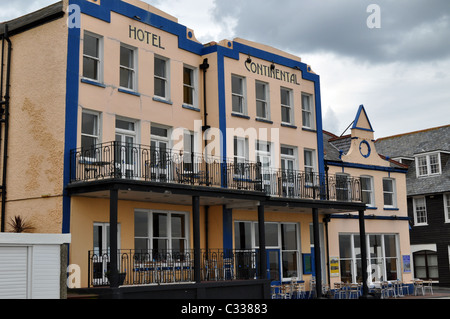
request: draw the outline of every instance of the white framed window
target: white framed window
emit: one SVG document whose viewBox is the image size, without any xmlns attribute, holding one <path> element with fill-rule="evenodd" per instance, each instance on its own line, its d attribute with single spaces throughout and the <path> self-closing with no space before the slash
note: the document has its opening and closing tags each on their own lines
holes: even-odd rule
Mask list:
<svg viewBox="0 0 450 319">
<path fill-rule="evenodd" d="M 281 168 L 282 172 L 281 179 L 281 185 L 278 186 L 281 187 L 281 191 L 283 196 L 293 197 L 298 194 L 297 190 L 298 186 L 296 179 L 297 172 L 293 171 L 297 168 L 297 149 L 294 147 L 286 146 L 282 146 L 280 151 L 281 155 Z"/>
<path fill-rule="evenodd" d="M 304 149 L 304 165 L 305 177 L 305 181 L 307 184 L 311 184 L 315 182 L 314 173 L 316 171 L 315 166 L 315 151 L 313 150 L 308 149 Z"/>
<path fill-rule="evenodd" d="M 194 68 L 189 66 L 184 66 L 183 73 L 183 103 L 190 106 L 197 107 L 197 99 L 198 101 L 197 94 L 197 69 Z"/>
<path fill-rule="evenodd" d="M 295 147 L 287 146 L 281 146 L 280 152 L 281 154 L 281 169 L 284 171 L 289 171 L 291 172 L 296 169 L 297 165 L 297 150 Z"/>
<path fill-rule="evenodd" d="M 154 96 L 167 100 L 171 99 L 170 98 L 170 78 L 169 76 L 170 64 L 168 59 L 158 56 L 154 56 Z"/>
<path fill-rule="evenodd" d="M 301 256 L 300 233 L 299 224 L 295 223 L 275 222 L 265 222 L 265 239 L 268 258 L 271 261 L 267 264 L 268 276 L 271 281 L 289 281 L 294 277 L 300 278 L 302 274 L 300 256 Z M 258 222 L 244 221 L 234 221 L 234 243 L 236 251 L 244 251 L 259 249 L 259 233 Z"/>
<path fill-rule="evenodd" d="M 448 223 L 450 223 L 450 193 L 448 193 L 443 195 L 444 205 L 445 221 Z"/>
<path fill-rule="evenodd" d="M 244 163 L 248 162 L 249 158 L 249 150 L 248 139 L 246 138 L 234 137 L 234 160 L 235 164 L 240 163 Z"/>
<path fill-rule="evenodd" d="M 369 207 L 374 207 L 375 205 L 374 198 L 373 177 L 371 176 L 361 176 L 360 179 L 361 183 L 362 201 L 364 203 Z"/>
<path fill-rule="evenodd" d="M 270 112 L 268 84 L 262 82 L 256 81 L 255 85 L 256 91 L 256 114 L 257 118 L 266 119 L 266 120 L 270 120 Z"/>
<path fill-rule="evenodd" d="M 314 111 L 312 99 L 312 95 L 302 93 L 302 124 L 303 128 L 312 129 L 314 129 Z"/>
<path fill-rule="evenodd" d="M 160 253 L 163 255 L 173 253 L 173 255 L 186 252 L 189 247 L 189 217 L 188 213 L 182 212 L 152 211 L 135 211 L 135 250 L 140 253 L 151 251 L 155 254 Z"/>
<path fill-rule="evenodd" d="M 232 81 L 232 112 L 244 115 L 248 114 L 247 113 L 246 102 L 245 79 L 246 78 L 235 75 L 232 75 L 231 77 Z"/>
<path fill-rule="evenodd" d="M 294 124 L 294 117 L 292 103 L 293 98 L 292 100 L 293 93 L 292 95 L 292 90 L 284 88 L 280 88 L 281 100 L 281 113 L 282 123 L 284 123 L 292 125 Z"/>
<path fill-rule="evenodd" d="M 103 37 L 89 32 L 85 30 L 83 41 L 83 78 L 99 82 L 103 82 Z"/>
<path fill-rule="evenodd" d="M 131 47 L 121 43 L 120 50 L 120 87 L 127 90 L 136 91 L 137 89 L 137 50 Z"/>
<path fill-rule="evenodd" d="M 396 206 L 396 190 L 395 179 L 387 178 L 383 178 L 383 186 L 384 206 L 386 208 L 395 208 Z"/>
<path fill-rule="evenodd" d="M 426 225 L 427 225 L 427 217 L 426 198 L 424 197 L 414 197 L 413 200 L 414 220 L 415 226 Z"/>
<path fill-rule="evenodd" d="M 100 143 L 100 114 L 93 111 L 83 110 L 82 114 L 81 133 L 81 146 L 84 152 L 90 152 L 95 150 L 96 145 Z M 87 156 L 94 158 L 94 153 L 92 156 Z"/>
<path fill-rule="evenodd" d="M 426 154 L 418 156 L 416 156 L 416 165 L 417 177 L 423 177 L 428 176 L 437 175 L 441 174 L 441 166 L 440 153 L 429 153 L 431 154 Z"/>
</svg>

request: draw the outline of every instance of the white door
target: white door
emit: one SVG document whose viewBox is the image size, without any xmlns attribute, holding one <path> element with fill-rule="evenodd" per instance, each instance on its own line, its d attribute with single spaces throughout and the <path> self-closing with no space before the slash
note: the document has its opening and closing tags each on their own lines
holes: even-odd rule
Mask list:
<svg viewBox="0 0 450 319">
<path fill-rule="evenodd" d="M 93 274 L 94 284 L 99 284 L 103 283 L 106 279 L 105 273 L 109 271 L 110 255 L 110 223 L 94 223 L 93 234 L 93 243 L 94 243 L 92 260 L 93 264 Z M 118 226 L 118 249 L 120 249 L 120 223 Z M 118 257 L 120 261 L 120 256 L 118 256 Z"/>
<path fill-rule="evenodd" d="M 120 177 L 128 179 L 135 178 L 139 177 L 139 148 L 136 144 L 136 124 L 132 121 L 116 119 L 116 148 L 115 152 L 116 164 L 116 169 L 120 172 L 119 175 Z"/>
</svg>

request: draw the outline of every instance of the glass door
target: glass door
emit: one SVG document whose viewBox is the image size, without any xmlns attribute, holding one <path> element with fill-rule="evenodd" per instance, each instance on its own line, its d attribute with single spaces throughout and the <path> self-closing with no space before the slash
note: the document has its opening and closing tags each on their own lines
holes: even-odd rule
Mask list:
<svg viewBox="0 0 450 319">
<path fill-rule="evenodd" d="M 93 232 L 93 271 L 94 285 L 103 283 L 106 279 L 106 272 L 109 271 L 110 259 L 110 223 L 94 223 Z M 118 225 L 118 242 L 120 246 L 120 225 Z"/>
<path fill-rule="evenodd" d="M 116 145 L 116 169 L 118 169 L 120 173 L 119 174 L 120 177 L 129 179 L 131 178 L 138 177 L 138 168 L 139 150 L 136 144 L 136 138 L 135 123 L 130 121 L 116 119 L 116 139 L 115 137 Z"/>
</svg>

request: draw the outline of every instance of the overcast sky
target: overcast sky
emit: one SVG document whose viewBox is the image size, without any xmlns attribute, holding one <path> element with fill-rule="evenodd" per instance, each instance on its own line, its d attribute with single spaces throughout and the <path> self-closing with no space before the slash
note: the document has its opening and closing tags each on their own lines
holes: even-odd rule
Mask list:
<svg viewBox="0 0 450 319">
<path fill-rule="evenodd" d="M 320 75 L 324 128 L 338 135 L 342 134 L 354 119 L 359 105 L 364 105 L 374 128 L 376 138 L 450 124 L 450 0 L 238 0 L 145 0 L 150 4 L 178 18 L 180 23 L 194 30 L 198 40 L 204 43 L 239 37 L 269 45 L 299 56 Z M 0 21 L 5 21 L 55 2 L 55 0 L 0 0 Z"/>
</svg>

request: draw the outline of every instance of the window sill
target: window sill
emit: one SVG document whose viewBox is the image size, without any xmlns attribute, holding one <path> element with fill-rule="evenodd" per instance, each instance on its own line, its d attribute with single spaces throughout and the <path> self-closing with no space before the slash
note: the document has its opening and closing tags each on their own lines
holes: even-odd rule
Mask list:
<svg viewBox="0 0 450 319">
<path fill-rule="evenodd" d="M 373 206 L 369 206 L 365 208 L 368 210 L 377 210 L 378 208 Z"/>
<path fill-rule="evenodd" d="M 382 208 L 386 211 L 399 211 L 399 208 L 387 207 Z"/>
<path fill-rule="evenodd" d="M 232 111 L 231 115 L 232 117 L 236 117 L 246 119 L 250 119 L 250 117 L 246 115 L 238 113 L 233 113 Z"/>
<path fill-rule="evenodd" d="M 182 104 L 182 108 L 198 112 L 202 111 L 198 108 L 190 105 L 184 104 Z"/>
<path fill-rule="evenodd" d="M 173 105 L 173 102 L 164 99 L 159 97 L 153 97 L 153 99 L 152 97 L 153 101 L 164 103 L 169 105 Z"/>
<path fill-rule="evenodd" d="M 87 78 L 82 78 L 81 81 L 83 83 L 99 87 L 104 88 L 106 88 L 106 85 L 103 84 L 94 80 L 86 79 Z"/>
<path fill-rule="evenodd" d="M 269 124 L 273 124 L 273 121 L 262 118 L 256 118 L 255 120 L 259 122 L 267 123 Z"/>
<path fill-rule="evenodd" d="M 309 128 L 303 127 L 302 126 L 302 130 L 305 131 L 310 132 L 317 133 L 317 130 Z"/>
<path fill-rule="evenodd" d="M 287 123 L 281 123 L 281 126 L 284 127 L 288 128 L 297 129 L 297 126 Z"/>
<path fill-rule="evenodd" d="M 129 94 L 131 95 L 140 97 L 140 93 L 132 91 L 127 89 L 119 88 L 118 91 L 124 93 Z"/>
</svg>

